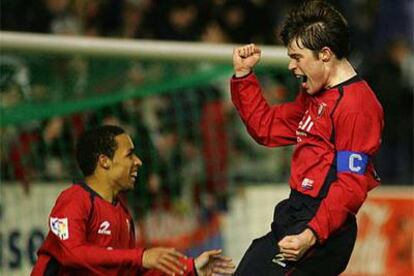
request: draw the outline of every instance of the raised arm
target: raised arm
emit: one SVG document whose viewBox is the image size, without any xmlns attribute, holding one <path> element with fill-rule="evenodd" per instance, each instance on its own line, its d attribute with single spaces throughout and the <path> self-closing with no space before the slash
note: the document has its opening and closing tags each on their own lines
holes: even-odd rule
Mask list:
<svg viewBox="0 0 414 276">
<path fill-rule="evenodd" d="M 260 50 L 252 44 L 246 46 L 235 49 L 233 55 L 234 76 L 231 80 L 231 94 L 233 102 L 250 135 L 260 144 L 273 147 L 278 146 L 290 145 L 296 143 L 296 130 L 306 108 L 309 97 L 307 94 L 300 92 L 295 101 L 287 103 L 271 106 L 264 99 L 260 85 L 252 71 L 253 67 L 260 60 Z"/>
</svg>

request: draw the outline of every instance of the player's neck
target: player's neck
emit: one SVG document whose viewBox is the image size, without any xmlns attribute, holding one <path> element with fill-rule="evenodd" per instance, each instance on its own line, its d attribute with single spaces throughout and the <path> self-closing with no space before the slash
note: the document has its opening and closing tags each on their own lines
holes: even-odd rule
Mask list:
<svg viewBox="0 0 414 276">
<path fill-rule="evenodd" d="M 112 186 L 104 180 L 106 179 L 101 179 L 100 177 L 94 175 L 87 177 L 86 176 L 85 180 L 88 186 L 93 190 L 106 201 L 110 203 L 112 203 L 116 195 L 116 194 L 112 188 Z"/>
<path fill-rule="evenodd" d="M 348 80 L 357 75 L 357 73 L 351 64 L 348 60 L 344 58 L 345 59 L 335 61 L 331 66 L 331 70 L 329 79 L 326 87 L 324 88 L 329 88 L 335 86 Z"/>
</svg>

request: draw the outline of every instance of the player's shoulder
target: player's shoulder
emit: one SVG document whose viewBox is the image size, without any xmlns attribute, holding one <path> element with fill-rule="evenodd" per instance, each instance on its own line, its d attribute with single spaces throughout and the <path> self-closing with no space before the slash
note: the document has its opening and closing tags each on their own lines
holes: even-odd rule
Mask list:
<svg viewBox="0 0 414 276">
<path fill-rule="evenodd" d="M 382 108 L 375 94 L 367 82 L 358 76 L 354 81 L 342 87 L 343 92 L 341 101 L 342 103 L 339 107 L 342 112 L 349 113 L 365 113 L 363 114 L 382 112 Z"/>
<path fill-rule="evenodd" d="M 82 187 L 81 183 L 73 183 L 73 184 L 61 192 L 59 196 L 59 199 L 65 199 L 74 198 L 81 199 L 88 196 L 88 194 L 86 190 Z"/>
<path fill-rule="evenodd" d="M 88 207 L 90 201 L 89 197 L 89 193 L 84 189 L 80 183 L 74 183 L 69 187 L 62 191 L 58 197 L 55 204 L 55 208 L 58 207 L 73 208 L 76 206 Z"/>
</svg>

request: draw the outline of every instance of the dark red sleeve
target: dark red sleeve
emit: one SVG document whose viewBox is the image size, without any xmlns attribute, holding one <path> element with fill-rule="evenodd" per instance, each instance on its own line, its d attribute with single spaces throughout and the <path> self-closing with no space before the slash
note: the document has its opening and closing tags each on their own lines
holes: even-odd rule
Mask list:
<svg viewBox="0 0 414 276">
<path fill-rule="evenodd" d="M 375 177 L 372 164 L 369 164 L 368 168 L 364 174 L 357 174 L 349 172 L 341 172 L 337 174 L 337 180 L 333 182 L 326 197 L 322 202 L 315 216 L 310 222 L 308 226 L 314 230 L 318 236 L 320 242 L 324 242 L 328 238 L 331 233 L 340 228 L 349 214 L 356 214 L 367 196 L 368 191 L 380 184 Z M 383 127 L 383 119 L 382 110 L 374 110 L 366 111 L 365 114 L 359 113 L 349 113 L 338 117 L 336 124 L 336 143 L 337 151 L 350 151 L 364 153 L 371 157 L 378 151 L 381 141 L 381 135 Z"/>
<path fill-rule="evenodd" d="M 252 73 L 243 78 L 237 78 L 233 77 L 231 80 L 231 91 L 232 101 L 251 136 L 260 144 L 273 147 L 278 146 L 290 145 L 296 143 L 296 130 L 305 110 L 307 97 L 304 93 L 300 93 L 294 102 L 286 103 L 273 106 L 269 106 L 263 97 L 261 88 L 255 75 Z"/>
<path fill-rule="evenodd" d="M 66 194 L 58 198 L 49 218 L 50 236 L 51 240 L 49 244 L 53 244 L 49 249 L 57 260 L 64 266 L 86 268 L 94 272 L 94 267 L 105 266 L 123 266 L 140 267 L 142 263 L 143 248 L 131 249 L 108 249 L 100 247 L 87 243 L 86 238 L 86 233 L 91 202 L 88 197 L 84 199 L 81 197 Z M 58 219 L 62 222 L 59 227 L 51 225 Z"/>
</svg>

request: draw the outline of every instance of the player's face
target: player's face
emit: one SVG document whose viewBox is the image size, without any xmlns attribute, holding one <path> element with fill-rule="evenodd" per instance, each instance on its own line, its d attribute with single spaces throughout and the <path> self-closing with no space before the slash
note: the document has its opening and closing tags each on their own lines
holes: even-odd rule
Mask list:
<svg viewBox="0 0 414 276">
<path fill-rule="evenodd" d="M 138 168 L 142 165 L 142 161 L 135 155 L 134 150 L 134 146 L 132 140 L 128 134 L 122 134 L 115 137 L 117 144 L 117 148 L 112 159 L 111 166 L 111 171 L 110 176 L 113 183 L 115 187 L 114 188 L 121 191 L 133 189 L 136 179 L 138 175 Z"/>
<path fill-rule="evenodd" d="M 312 95 L 318 92 L 326 85 L 328 78 L 328 72 L 326 68 L 325 63 L 310 50 L 302 46 L 299 39 L 298 44 L 294 38 L 288 47 L 288 54 L 290 58 L 289 69 L 297 78 L 301 78 L 302 80 L 301 86 L 304 91 L 311 95 Z"/>
</svg>

